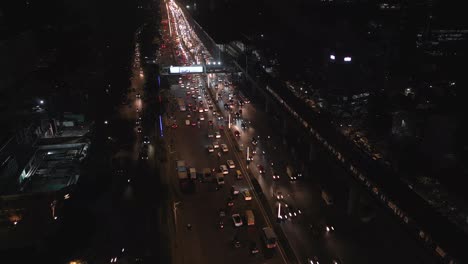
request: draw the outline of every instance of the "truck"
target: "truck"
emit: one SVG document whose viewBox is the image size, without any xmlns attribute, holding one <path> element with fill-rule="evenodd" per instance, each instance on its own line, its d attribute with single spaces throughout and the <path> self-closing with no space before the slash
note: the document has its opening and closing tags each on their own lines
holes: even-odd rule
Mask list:
<svg viewBox="0 0 468 264">
<path fill-rule="evenodd" d="M 189 179 L 186 165 L 184 160 L 178 160 L 177 163 L 177 172 L 181 189 L 185 189 L 187 188 L 189 183 Z"/>
</svg>

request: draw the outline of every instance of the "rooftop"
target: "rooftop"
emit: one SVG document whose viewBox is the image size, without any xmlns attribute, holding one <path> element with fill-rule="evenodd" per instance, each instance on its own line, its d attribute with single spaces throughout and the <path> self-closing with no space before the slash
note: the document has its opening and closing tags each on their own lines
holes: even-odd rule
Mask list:
<svg viewBox="0 0 468 264">
<path fill-rule="evenodd" d="M 62 143 L 64 144 L 46 145 L 40 146 L 34 154 L 22 172 L 19 179 L 20 185 L 20 191 L 24 193 L 31 192 L 43 192 L 56 191 L 77 183 L 80 176 L 80 162 L 86 157 L 89 144 L 87 143 Z"/>
</svg>

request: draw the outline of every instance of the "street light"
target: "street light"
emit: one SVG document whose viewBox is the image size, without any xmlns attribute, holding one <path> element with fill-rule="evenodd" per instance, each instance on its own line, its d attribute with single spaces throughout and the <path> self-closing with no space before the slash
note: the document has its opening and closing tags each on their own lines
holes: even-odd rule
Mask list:
<svg viewBox="0 0 468 264">
<path fill-rule="evenodd" d="M 40 100 L 39 102 L 42 106 L 44 104 L 44 100 Z"/>
<path fill-rule="evenodd" d="M 218 65 L 221 65 L 221 63 L 222 62 L 218 61 Z"/>
<path fill-rule="evenodd" d="M 330 55 L 330 59 L 332 60 L 335 60 L 335 55 Z"/>
</svg>

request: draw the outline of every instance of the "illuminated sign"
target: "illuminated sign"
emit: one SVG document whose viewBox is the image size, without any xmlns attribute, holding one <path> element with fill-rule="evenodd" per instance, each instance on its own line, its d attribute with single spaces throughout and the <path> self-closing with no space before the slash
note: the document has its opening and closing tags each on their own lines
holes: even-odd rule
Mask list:
<svg viewBox="0 0 468 264">
<path fill-rule="evenodd" d="M 203 66 L 180 66 L 182 67 L 176 66 L 171 66 L 170 69 L 170 73 L 173 74 L 177 74 L 194 73 L 203 73 Z"/>
</svg>

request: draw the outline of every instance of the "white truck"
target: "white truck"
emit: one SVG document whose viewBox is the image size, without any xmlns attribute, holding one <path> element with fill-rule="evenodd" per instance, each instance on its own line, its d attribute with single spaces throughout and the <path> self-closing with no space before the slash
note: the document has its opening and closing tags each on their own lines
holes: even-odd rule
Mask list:
<svg viewBox="0 0 468 264">
<path fill-rule="evenodd" d="M 187 170 L 187 168 L 184 160 L 178 160 L 177 163 L 177 172 L 181 189 L 184 189 L 188 187 L 189 180 Z"/>
</svg>

